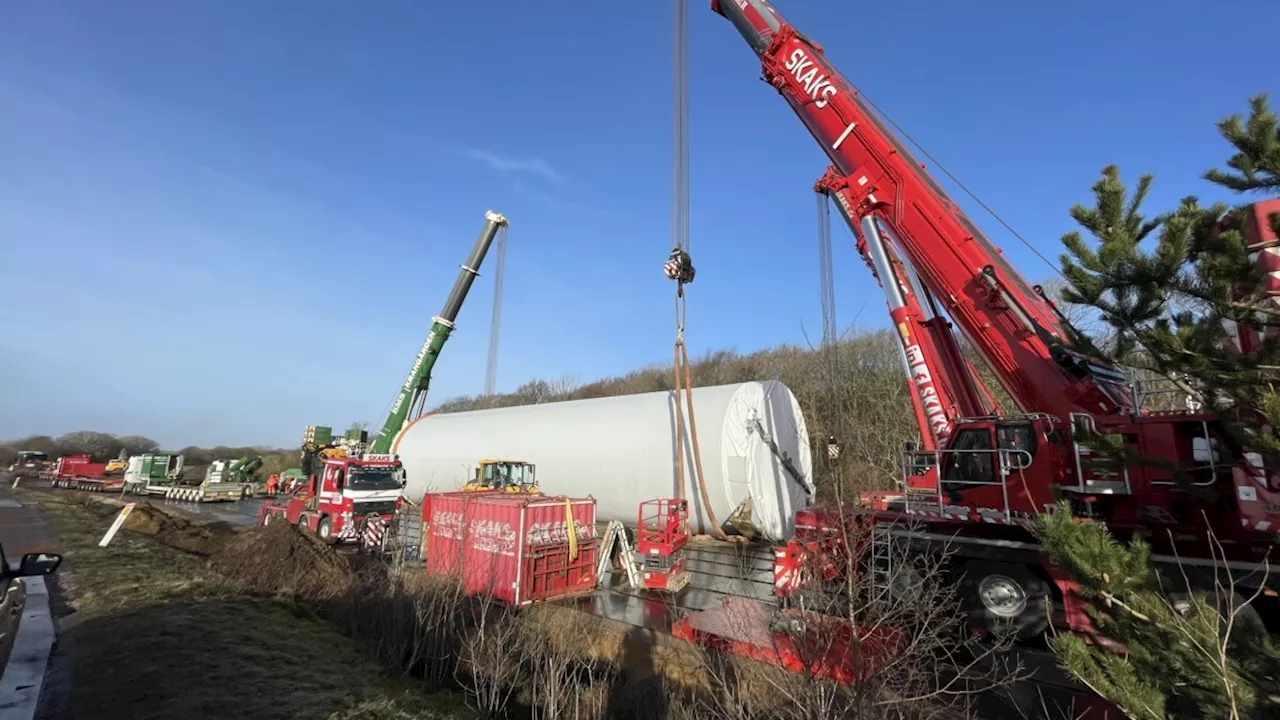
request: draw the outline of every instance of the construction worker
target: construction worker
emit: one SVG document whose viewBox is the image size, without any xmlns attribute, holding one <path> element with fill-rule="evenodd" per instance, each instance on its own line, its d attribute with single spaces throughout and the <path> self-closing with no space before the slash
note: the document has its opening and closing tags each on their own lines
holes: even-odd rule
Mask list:
<svg viewBox="0 0 1280 720">
<path fill-rule="evenodd" d="M 279 476 L 274 474 L 268 476 L 266 483 L 266 492 L 269 497 L 274 497 L 276 494 Z"/>
</svg>

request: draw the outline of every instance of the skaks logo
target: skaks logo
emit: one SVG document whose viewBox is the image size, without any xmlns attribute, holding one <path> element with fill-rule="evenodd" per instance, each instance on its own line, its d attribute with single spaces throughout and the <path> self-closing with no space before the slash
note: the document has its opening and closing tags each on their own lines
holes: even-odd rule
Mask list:
<svg viewBox="0 0 1280 720">
<path fill-rule="evenodd" d="M 791 54 L 785 65 L 795 79 L 799 82 L 818 108 L 825 108 L 830 98 L 837 94 L 838 88 L 832 84 L 830 76 L 822 72 L 820 67 L 802 48 L 797 48 Z"/>
</svg>

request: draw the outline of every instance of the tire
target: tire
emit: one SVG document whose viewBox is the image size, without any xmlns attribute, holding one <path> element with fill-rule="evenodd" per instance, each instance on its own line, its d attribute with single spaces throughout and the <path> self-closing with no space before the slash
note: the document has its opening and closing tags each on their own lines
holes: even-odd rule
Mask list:
<svg viewBox="0 0 1280 720">
<path fill-rule="evenodd" d="M 316 531 L 319 537 L 326 542 L 333 542 L 332 523 L 332 518 L 328 516 L 324 516 L 320 520 L 317 526 Z"/>
<path fill-rule="evenodd" d="M 1235 614 L 1234 628 L 1250 625 L 1257 629 L 1266 631 L 1267 627 L 1260 612 L 1253 603 L 1245 603 L 1250 594 L 1244 590 L 1237 590 L 1233 595 L 1225 590 L 1221 590 L 1216 593 L 1217 597 L 1217 606 Z M 1185 593 L 1171 593 L 1168 597 L 1176 612 L 1184 615 L 1189 612 L 1190 604 L 1190 597 Z M 1225 616 L 1219 628 L 1219 637 L 1226 635 Z M 1207 593 L 1212 611 L 1215 593 L 1211 591 Z"/>
<path fill-rule="evenodd" d="M 275 513 L 266 513 L 263 517 L 262 526 L 265 527 L 271 523 Z"/>
<path fill-rule="evenodd" d="M 984 561 L 973 561 L 966 564 L 964 577 L 961 582 L 961 600 L 967 616 L 970 628 L 986 635 L 1006 636 L 1011 635 L 1017 640 L 1022 641 L 1038 637 L 1048 629 L 1051 594 L 1049 584 L 1024 565 Z"/>
<path fill-rule="evenodd" d="M 311 530 L 309 518 L 307 515 L 304 514 L 299 516 L 296 525 L 300 529 L 304 529 Z"/>
</svg>

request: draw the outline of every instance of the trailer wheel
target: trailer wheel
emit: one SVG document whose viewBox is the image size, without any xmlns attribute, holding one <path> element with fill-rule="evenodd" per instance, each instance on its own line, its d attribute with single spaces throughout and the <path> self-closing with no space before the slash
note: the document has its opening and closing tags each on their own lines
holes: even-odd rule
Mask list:
<svg viewBox="0 0 1280 720">
<path fill-rule="evenodd" d="M 1247 591 L 1238 590 L 1234 593 L 1229 593 L 1226 589 L 1208 593 L 1209 610 L 1220 612 L 1219 635 L 1223 637 L 1226 633 L 1226 621 L 1231 614 L 1235 614 L 1234 627 L 1246 625 L 1265 631 L 1269 630 L 1254 602 L 1249 604 Z M 1168 599 L 1176 612 L 1184 616 L 1189 614 L 1192 606 L 1190 595 L 1184 593 L 1170 593 Z"/>
<path fill-rule="evenodd" d="M 316 531 L 320 538 L 325 541 L 328 542 L 332 541 L 332 517 L 326 516 L 321 518 L 317 526 Z"/>
<path fill-rule="evenodd" d="M 975 561 L 967 564 L 961 585 L 962 599 L 970 627 L 985 634 L 1011 634 L 1018 640 L 1026 640 L 1040 635 L 1048 628 L 1050 592 L 1048 584 L 1023 565 L 983 561 Z"/>
</svg>

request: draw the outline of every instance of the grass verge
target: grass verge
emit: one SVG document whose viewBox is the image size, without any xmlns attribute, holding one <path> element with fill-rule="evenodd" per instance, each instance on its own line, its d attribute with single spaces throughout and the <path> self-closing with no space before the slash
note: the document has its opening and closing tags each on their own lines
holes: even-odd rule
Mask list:
<svg viewBox="0 0 1280 720">
<path fill-rule="evenodd" d="M 301 605 L 284 600 L 250 597 L 233 591 L 201 557 L 173 549 L 148 536 L 122 530 L 106 549 L 96 546 L 118 509 L 65 492 L 21 491 L 23 503 L 37 507 L 56 532 L 66 562 L 55 580 L 69 611 L 59 619 L 59 663 L 64 663 L 62 699 L 68 717 L 128 720 L 214 718 L 371 720 L 468 717 L 456 696 L 427 697 L 386 676 L 345 637 Z"/>
</svg>

